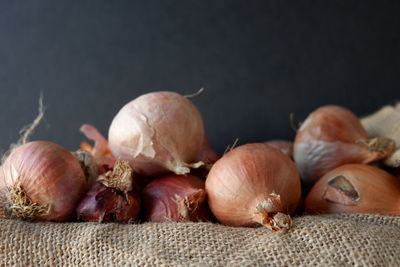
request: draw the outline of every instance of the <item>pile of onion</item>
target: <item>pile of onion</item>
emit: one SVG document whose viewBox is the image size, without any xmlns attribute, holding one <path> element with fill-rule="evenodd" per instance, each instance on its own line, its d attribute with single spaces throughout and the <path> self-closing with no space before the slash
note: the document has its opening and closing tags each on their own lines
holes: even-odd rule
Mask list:
<svg viewBox="0 0 400 267">
<path fill-rule="evenodd" d="M 261 143 L 255 143 L 240 146 L 230 151 L 215 163 L 211 169 L 206 181 L 206 190 L 209 200 L 209 205 L 212 212 L 221 223 L 232 226 L 252 226 L 263 225 L 275 232 L 285 232 L 291 227 L 291 219 L 290 214 L 294 213 L 301 199 L 301 192 L 300 179 L 295 164 L 288 156 L 284 154 L 278 149 L 269 145 Z"/>
<path fill-rule="evenodd" d="M 179 94 L 172 92 L 155 92 L 144 94 L 125 105 L 114 118 L 109 129 L 109 146 L 115 158 L 129 161 L 131 165 L 137 173 L 148 176 L 156 176 L 164 173 L 171 172 L 178 174 L 186 174 L 190 172 L 190 167 L 200 167 L 203 163 L 199 161 L 205 140 L 204 125 L 200 114 L 196 107 L 185 97 Z"/>
<path fill-rule="evenodd" d="M 400 215 L 400 181 L 395 177 L 383 170 L 373 166 L 360 164 L 349 164 L 337 168 L 324 175 L 313 187 L 306 198 L 305 205 L 305 211 L 312 214 L 329 213 L 373 213 L 385 215 Z"/>
<path fill-rule="evenodd" d="M 395 143 L 391 139 L 380 137 L 369 139 L 367 133 L 358 118 L 350 111 L 342 107 L 336 106 L 324 106 L 316 110 L 309 115 L 298 131 L 295 139 L 293 156 L 300 173 L 302 179 L 306 186 L 311 186 L 321 177 L 329 171 L 339 166 L 350 163 L 361 163 L 366 164 L 386 158 L 395 150 Z"/>
<path fill-rule="evenodd" d="M 74 217 L 75 213 L 75 208 L 79 201 L 86 191 L 88 184 L 79 161 L 75 158 L 71 152 L 60 146 L 50 142 L 40 141 L 34 141 L 22 145 L 12 150 L 10 154 L 2 165 L 0 175 L 0 197 L 2 208 L 6 216 L 16 218 L 45 221 L 65 221 Z"/>
</svg>

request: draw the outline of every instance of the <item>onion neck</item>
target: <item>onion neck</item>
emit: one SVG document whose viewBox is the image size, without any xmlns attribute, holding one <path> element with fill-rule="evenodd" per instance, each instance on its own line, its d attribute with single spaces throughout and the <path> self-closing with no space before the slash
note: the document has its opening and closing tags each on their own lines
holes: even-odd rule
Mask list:
<svg viewBox="0 0 400 267">
<path fill-rule="evenodd" d="M 284 233 L 288 231 L 292 224 L 292 220 L 290 215 L 281 212 L 282 210 L 282 206 L 280 198 L 280 195 L 274 194 L 276 193 L 272 193 L 267 196 L 265 200 L 256 204 L 254 216 L 253 221 L 260 224 L 275 232 L 280 233 Z"/>
<path fill-rule="evenodd" d="M 357 142 L 366 146 L 368 150 L 368 156 L 364 159 L 363 163 L 366 164 L 383 159 L 384 159 L 391 155 L 396 149 L 396 144 L 392 139 L 383 137 L 376 137 L 369 139 Z"/>
<path fill-rule="evenodd" d="M 99 181 L 107 187 L 115 189 L 125 193 L 133 189 L 133 177 L 134 173 L 132 168 L 130 166 L 128 161 L 118 160 L 115 163 L 113 170 L 108 172 L 103 175 L 99 176 Z"/>
</svg>

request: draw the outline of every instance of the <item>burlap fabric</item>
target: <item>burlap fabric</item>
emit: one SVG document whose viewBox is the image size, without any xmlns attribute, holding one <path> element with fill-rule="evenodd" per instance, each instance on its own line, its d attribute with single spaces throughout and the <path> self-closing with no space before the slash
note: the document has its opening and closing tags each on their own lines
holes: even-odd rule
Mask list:
<svg viewBox="0 0 400 267">
<path fill-rule="evenodd" d="M 11 220 L 0 220 L 0 266 L 18 265 L 23 266 L 122 266 L 126 265 L 137 266 L 259 266 L 263 265 L 280 266 L 312 266 L 316 265 L 329 266 L 400 266 L 400 218 L 371 215 L 333 215 L 329 216 L 303 216 L 294 219 L 294 227 L 288 234 L 276 235 L 263 228 L 236 228 L 208 223 L 149 223 L 133 225 L 80 223 L 33 223 Z"/>
</svg>

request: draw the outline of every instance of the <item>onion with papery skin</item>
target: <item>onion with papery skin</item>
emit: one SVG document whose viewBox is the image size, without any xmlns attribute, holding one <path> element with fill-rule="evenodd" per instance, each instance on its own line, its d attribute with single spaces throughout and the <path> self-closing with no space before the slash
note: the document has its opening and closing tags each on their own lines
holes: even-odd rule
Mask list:
<svg viewBox="0 0 400 267">
<path fill-rule="evenodd" d="M 288 156 L 284 154 L 278 149 L 266 144 L 260 143 L 254 143 L 240 146 L 232 150 L 226 154 L 214 164 L 209 173 L 206 182 L 206 190 L 209 200 L 209 205 L 212 212 L 221 223 L 232 226 L 257 226 L 262 225 L 270 229 L 275 232 L 285 232 L 291 227 L 291 219 L 290 214 L 294 213 L 301 199 L 301 192 L 300 179 L 295 164 Z"/>
<path fill-rule="evenodd" d="M 172 174 L 157 178 L 151 182 L 144 188 L 143 193 L 145 220 L 152 222 L 161 222 L 206 221 L 212 221 L 212 216 L 207 205 L 204 181 L 197 177 L 192 175 L 176 175 Z"/>
<path fill-rule="evenodd" d="M 81 198 L 84 194 L 87 187 L 87 182 L 78 160 L 67 150 L 60 146 L 50 142 L 40 141 L 34 141 L 22 145 L 12 150 L 10 154 L 2 165 L 0 176 L 0 196 L 1 204 L 5 212 L 8 217 L 44 221 L 65 221 L 71 219 L 75 214 L 75 208 Z"/>
<path fill-rule="evenodd" d="M 400 215 L 400 181 L 395 177 L 383 170 L 373 166 L 360 164 L 349 164 L 337 168 L 324 175 L 313 187 L 306 198 L 305 205 L 305 211 L 312 214 L 329 213 L 373 213 L 385 215 Z"/>
<path fill-rule="evenodd" d="M 395 143 L 391 139 L 380 137 L 369 139 L 365 130 L 356 116 L 350 111 L 342 107 L 336 106 L 324 106 L 311 113 L 303 123 L 298 131 L 295 139 L 293 156 L 305 185 L 310 186 L 326 173 L 339 166 L 350 163 L 361 163 L 366 164 L 386 158 L 395 150 Z"/>
<path fill-rule="evenodd" d="M 285 154 L 291 158 L 293 157 L 293 142 L 288 141 L 284 140 L 271 140 L 264 143 L 267 144 L 279 149 Z"/>
<path fill-rule="evenodd" d="M 100 176 L 98 180 L 82 200 L 77 208 L 77 218 L 85 221 L 100 222 L 115 222 L 128 223 L 138 218 L 140 207 L 140 199 L 135 190 L 136 185 L 133 179 L 133 171 L 128 162 L 124 161 L 116 161 L 115 165 L 112 171 Z"/>
<path fill-rule="evenodd" d="M 177 174 L 185 174 L 190 172 L 190 167 L 198 167 L 203 164 L 200 162 L 195 162 L 199 156 L 205 138 L 203 121 L 199 112 L 196 108 L 188 99 L 183 96 L 173 92 L 155 92 L 140 96 L 124 106 L 114 118 L 109 129 L 109 146 L 114 156 L 119 159 L 128 160 L 137 173 L 149 176 L 154 176 L 171 171 Z"/>
</svg>

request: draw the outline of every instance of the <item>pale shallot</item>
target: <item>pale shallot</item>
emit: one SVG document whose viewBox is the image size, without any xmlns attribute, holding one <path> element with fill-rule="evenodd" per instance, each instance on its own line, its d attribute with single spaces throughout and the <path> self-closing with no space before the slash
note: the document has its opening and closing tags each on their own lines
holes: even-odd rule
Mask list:
<svg viewBox="0 0 400 267">
<path fill-rule="evenodd" d="M 197 168 L 205 163 L 197 161 L 203 147 L 205 137 L 203 121 L 198 110 L 188 99 L 181 95 L 173 92 L 153 92 L 141 96 L 126 104 L 118 113 L 114 118 L 109 129 L 109 145 L 113 154 L 116 158 L 129 161 L 131 165 L 137 173 L 148 176 L 156 176 L 164 173 L 171 172 L 178 174 L 186 174 L 190 172 L 190 168 Z"/>
</svg>

